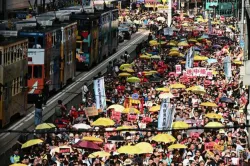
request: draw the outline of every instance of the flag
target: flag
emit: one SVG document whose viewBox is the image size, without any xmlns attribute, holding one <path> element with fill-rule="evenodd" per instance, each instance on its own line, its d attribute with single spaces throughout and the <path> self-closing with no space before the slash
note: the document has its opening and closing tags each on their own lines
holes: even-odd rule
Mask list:
<svg viewBox="0 0 250 166">
<path fill-rule="evenodd" d="M 102 78 L 99 78 L 95 80 L 94 81 L 94 88 L 96 103 L 96 108 L 99 109 L 104 110 L 106 107 L 106 99 L 105 88 L 104 77 L 100 77 Z"/>
</svg>

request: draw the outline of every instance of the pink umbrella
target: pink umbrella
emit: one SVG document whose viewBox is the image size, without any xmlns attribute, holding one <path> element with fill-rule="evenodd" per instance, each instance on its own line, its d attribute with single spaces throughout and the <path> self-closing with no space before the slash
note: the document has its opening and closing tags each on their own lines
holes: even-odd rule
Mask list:
<svg viewBox="0 0 250 166">
<path fill-rule="evenodd" d="M 85 149 L 83 148 L 89 149 L 100 150 L 101 148 L 96 144 L 92 142 L 86 141 L 80 141 L 82 140 L 78 141 L 75 145 L 74 143 L 73 147 L 78 148 L 82 148 Z"/>
</svg>

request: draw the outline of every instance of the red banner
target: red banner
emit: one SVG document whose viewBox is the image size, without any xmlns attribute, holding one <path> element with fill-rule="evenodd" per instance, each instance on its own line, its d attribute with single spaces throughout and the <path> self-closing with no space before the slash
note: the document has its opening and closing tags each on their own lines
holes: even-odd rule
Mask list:
<svg viewBox="0 0 250 166">
<path fill-rule="evenodd" d="M 214 149 L 214 142 L 208 142 L 210 143 L 205 143 L 205 150 L 208 150 L 213 151 Z"/>
</svg>

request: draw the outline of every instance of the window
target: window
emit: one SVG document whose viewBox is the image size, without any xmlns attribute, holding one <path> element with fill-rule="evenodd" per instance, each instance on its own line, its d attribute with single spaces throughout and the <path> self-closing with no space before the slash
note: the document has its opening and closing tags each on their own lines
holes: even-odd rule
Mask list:
<svg viewBox="0 0 250 166">
<path fill-rule="evenodd" d="M 42 37 L 38 37 L 37 40 L 37 44 L 41 46 L 41 48 L 44 48 L 44 38 Z"/>
<path fill-rule="evenodd" d="M 32 66 L 28 66 L 28 77 L 31 78 L 32 76 Z"/>
<path fill-rule="evenodd" d="M 13 63 L 14 61 L 14 53 L 12 49 L 11 48 L 10 53 L 11 58 L 10 62 Z"/>
<path fill-rule="evenodd" d="M 42 78 L 42 66 L 40 65 L 34 65 L 33 68 L 33 78 Z"/>
<path fill-rule="evenodd" d="M 29 43 L 29 48 L 33 48 L 34 45 L 35 47 L 35 37 L 28 37 Z"/>
<path fill-rule="evenodd" d="M 2 65 L 3 59 L 2 60 L 3 56 L 2 51 L 0 51 L 0 65 Z"/>
</svg>

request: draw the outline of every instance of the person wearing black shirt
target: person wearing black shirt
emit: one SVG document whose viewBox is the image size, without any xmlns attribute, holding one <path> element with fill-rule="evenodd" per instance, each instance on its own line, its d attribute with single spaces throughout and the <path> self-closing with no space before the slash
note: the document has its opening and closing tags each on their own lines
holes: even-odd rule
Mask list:
<svg viewBox="0 0 250 166">
<path fill-rule="evenodd" d="M 40 123 L 41 125 L 42 119 L 42 110 L 43 98 L 42 94 L 39 94 L 39 95 L 35 103 L 35 118 L 34 116 L 35 122 L 35 126 L 39 125 Z"/>
</svg>

